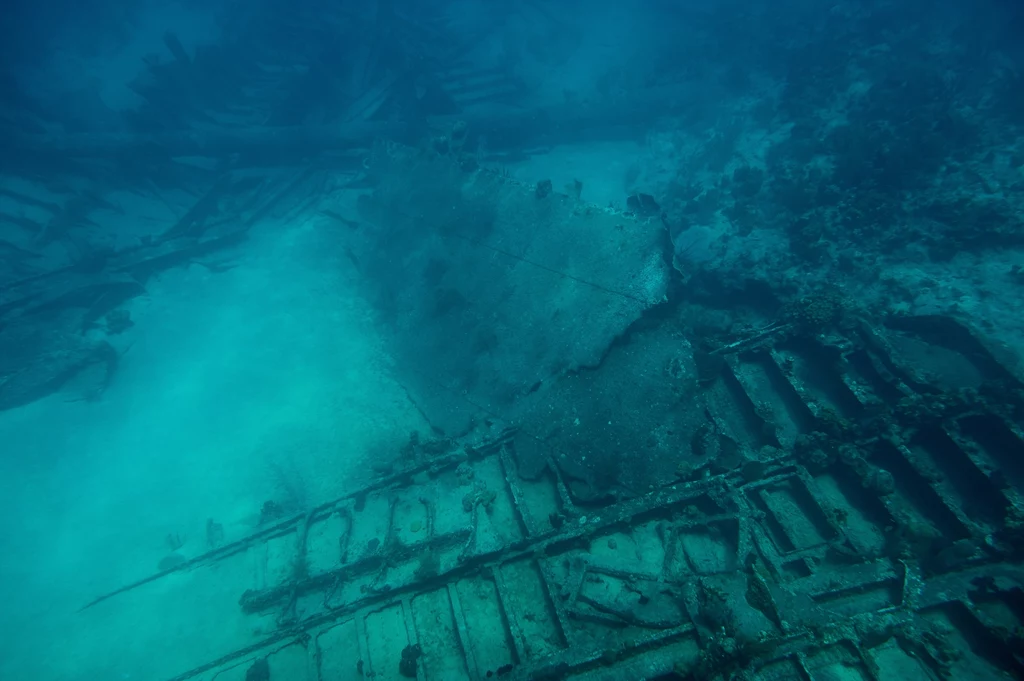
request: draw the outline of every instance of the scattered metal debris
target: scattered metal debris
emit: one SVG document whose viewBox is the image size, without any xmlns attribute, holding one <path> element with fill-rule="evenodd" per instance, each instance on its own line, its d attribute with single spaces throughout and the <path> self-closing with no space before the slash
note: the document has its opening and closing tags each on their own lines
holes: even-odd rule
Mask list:
<svg viewBox="0 0 1024 681">
<path fill-rule="evenodd" d="M 287 519 L 177 566 L 193 573 L 180 589 L 211 588 L 227 575 L 252 574 L 238 604 L 253 621 L 268 613 L 291 613 L 274 628 L 252 636 L 245 645 L 200 660 L 176 652 L 167 676 L 176 680 L 234 678 L 235 671 L 266 659 L 272 678 L 327 679 L 393 675 L 430 679 L 607 679 L 611 678 L 786 679 L 828 678 L 852 672 L 865 679 L 998 678 L 1004 671 L 1024 672 L 1021 649 L 1024 536 L 1024 442 L 1018 425 L 982 391 L 949 393 L 919 373 L 912 357 L 894 350 L 906 333 L 920 340 L 940 322 L 907 319 L 897 329 L 858 329 L 829 340 L 804 337 L 745 346 L 727 354 L 707 404 L 720 429 L 749 451 L 774 442 L 758 465 L 696 475 L 627 500 L 578 498 L 562 477 L 555 451 L 545 451 L 543 469 L 520 475 L 520 448 L 535 441 L 509 429 L 487 440 L 449 443 L 370 487 Z M 944 321 L 953 354 L 1014 391 L 1017 379 L 977 350 L 972 332 Z M 122 597 L 160 575 L 96 600 Z"/>
</svg>

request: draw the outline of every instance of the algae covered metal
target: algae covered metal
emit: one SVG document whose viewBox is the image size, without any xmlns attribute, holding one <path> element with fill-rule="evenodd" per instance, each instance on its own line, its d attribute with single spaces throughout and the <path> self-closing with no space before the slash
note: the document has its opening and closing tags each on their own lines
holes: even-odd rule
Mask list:
<svg viewBox="0 0 1024 681">
<path fill-rule="evenodd" d="M 885 329 L 851 328 L 843 335 L 784 340 L 724 357 L 704 388 L 715 440 L 738 442 L 761 457 L 687 472 L 675 481 L 632 497 L 581 498 L 572 491 L 553 451 L 523 429 L 509 428 L 460 440 L 409 443 L 406 469 L 363 490 L 267 526 L 252 535 L 98 600 L 81 614 L 100 616 L 119 601 L 215 594 L 235 600 L 223 640 L 190 641 L 188 627 L 168 624 L 163 656 L 151 655 L 164 679 L 244 680 L 425 679 L 866 679 L 1009 678 L 1022 673 L 1022 506 L 1024 446 L 1013 401 L 1019 384 L 964 326 L 935 338 L 936 319 L 906 320 Z M 947 365 L 980 381 L 974 388 L 941 389 L 942 375 L 923 376 L 912 361 L 947 352 Z M 545 458 L 545 466 L 519 466 L 520 452 Z"/>
</svg>

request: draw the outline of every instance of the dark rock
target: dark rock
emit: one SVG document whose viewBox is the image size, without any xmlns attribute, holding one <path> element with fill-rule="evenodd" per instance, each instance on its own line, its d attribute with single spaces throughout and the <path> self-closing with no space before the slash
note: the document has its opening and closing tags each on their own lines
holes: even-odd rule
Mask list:
<svg viewBox="0 0 1024 681">
<path fill-rule="evenodd" d="M 714 355 L 708 352 L 702 351 L 695 351 L 693 355 L 694 364 L 696 369 L 698 382 L 701 387 L 710 387 L 720 377 L 725 367 L 725 359 L 720 355 Z"/>
<path fill-rule="evenodd" d="M 654 217 L 661 214 L 661 208 L 651 195 L 643 193 L 637 193 L 630 195 L 627 199 L 627 209 L 631 212 L 642 217 Z"/>
<path fill-rule="evenodd" d="M 734 196 L 740 199 L 747 198 L 751 198 L 759 193 L 762 187 L 764 180 L 764 174 L 763 170 L 747 166 L 743 166 L 735 169 L 732 176 L 732 191 Z"/>
<path fill-rule="evenodd" d="M 272 500 L 266 500 L 261 508 L 259 522 L 261 525 L 281 518 L 285 515 L 284 511 L 279 504 Z"/>
<path fill-rule="evenodd" d="M 172 552 L 159 561 L 158 568 L 159 572 L 165 572 L 179 567 L 188 561 L 182 554 L 176 552 Z"/>
<path fill-rule="evenodd" d="M 417 661 L 422 655 L 422 648 L 417 644 L 405 646 L 402 652 L 399 667 L 399 672 L 403 677 L 410 678 L 416 678 L 417 674 Z"/>
<path fill-rule="evenodd" d="M 92 341 L 80 333 L 81 322 L 76 314 L 57 314 L 47 317 L 31 317 L 4 327 L 0 334 L 0 410 L 9 409 L 33 402 L 66 387 L 82 394 L 82 399 L 98 398 L 113 380 L 120 358 L 119 354 L 109 343 Z"/>
<path fill-rule="evenodd" d="M 222 524 L 215 522 L 212 518 L 208 518 L 206 526 L 206 532 L 207 544 L 209 548 L 215 548 L 224 543 L 225 537 L 224 529 Z"/>
<path fill-rule="evenodd" d="M 130 312 L 126 310 L 116 310 L 109 313 L 105 319 L 107 333 L 111 335 L 117 335 L 134 326 L 134 321 L 131 319 Z"/>
<path fill-rule="evenodd" d="M 270 671 L 269 664 L 266 658 L 262 658 L 256 661 L 246 672 L 245 681 L 270 681 Z"/>
</svg>

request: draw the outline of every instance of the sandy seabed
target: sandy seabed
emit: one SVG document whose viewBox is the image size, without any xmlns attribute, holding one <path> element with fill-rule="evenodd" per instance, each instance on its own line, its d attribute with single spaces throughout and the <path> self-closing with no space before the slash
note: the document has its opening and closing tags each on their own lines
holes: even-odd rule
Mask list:
<svg viewBox="0 0 1024 681">
<path fill-rule="evenodd" d="M 324 247 L 322 231 L 314 218 L 300 225 L 262 224 L 233 256 L 235 267 L 216 273 L 199 263 L 168 272 L 147 285 L 148 295 L 130 304 L 135 326 L 115 341 L 124 354 L 116 379 L 99 401 L 82 401 L 72 385 L 42 401 L 0 414 L 0 537 L 0 602 L 4 603 L 0 639 L 0 679 L 140 678 L 141 669 L 161 674 L 144 663 L 179 626 L 193 627 L 197 636 L 249 638 L 251 632 L 233 631 L 224 623 L 238 620 L 237 594 L 195 593 L 195 599 L 163 598 L 155 587 L 146 596 L 79 613 L 78 609 L 95 596 L 152 573 L 169 551 L 168 534 L 183 538 L 182 555 L 193 556 L 206 551 L 206 519 L 222 523 L 228 541 L 252 532 L 265 499 L 307 505 L 338 496 L 369 477 L 367 462 L 394 456 L 411 431 L 426 427 L 399 384 L 392 380 L 387 358 L 349 262 Z"/>
</svg>

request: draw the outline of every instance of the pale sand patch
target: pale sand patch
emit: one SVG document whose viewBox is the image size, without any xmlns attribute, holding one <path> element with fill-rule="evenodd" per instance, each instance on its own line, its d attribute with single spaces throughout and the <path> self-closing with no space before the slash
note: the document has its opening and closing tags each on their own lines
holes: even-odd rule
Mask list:
<svg viewBox="0 0 1024 681">
<path fill-rule="evenodd" d="M 551 180 L 554 191 L 569 194 L 569 187 L 577 180 L 582 183 L 581 199 L 588 203 L 624 209 L 628 195 L 630 171 L 635 162 L 645 154 L 645 147 L 636 143 L 624 141 L 620 142 L 605 142 L 571 146 L 557 146 L 546 152 L 509 165 L 509 170 L 516 179 L 531 184 L 544 179 Z"/>
<path fill-rule="evenodd" d="M 397 449 L 411 431 L 427 428 L 400 387 L 391 379 L 369 307 L 360 297 L 348 262 L 328 249 L 313 222 L 301 226 L 264 228 L 239 251 L 237 268 L 216 275 L 198 264 L 170 272 L 148 285 L 149 296 L 132 304 L 136 327 L 118 341 L 131 346 L 113 385 L 98 403 L 66 401 L 75 395 L 63 394 L 0 415 L 0 537 L 0 598 L 5 612 L 0 632 L 0 679 L 155 679 L 181 671 L 178 666 L 250 640 L 256 634 L 242 623 L 237 600 L 253 571 L 237 561 L 216 584 L 205 577 L 183 573 L 79 615 L 75 611 L 94 596 L 155 571 L 159 560 L 168 553 L 165 537 L 173 532 L 186 538 L 181 552 L 189 556 L 204 552 L 207 517 L 222 523 L 229 541 L 251 532 L 264 499 L 292 497 L 305 505 L 332 498 L 366 481 L 369 458 Z"/>
</svg>

